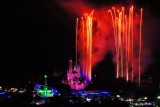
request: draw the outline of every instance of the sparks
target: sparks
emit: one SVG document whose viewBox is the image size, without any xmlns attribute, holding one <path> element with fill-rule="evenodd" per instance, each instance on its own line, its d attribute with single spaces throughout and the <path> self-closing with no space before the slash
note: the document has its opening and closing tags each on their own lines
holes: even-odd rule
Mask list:
<svg viewBox="0 0 160 107">
<path fill-rule="evenodd" d="M 135 70 L 140 70 L 138 71 L 139 73 L 139 85 L 140 83 L 140 71 L 141 49 L 141 42 L 142 30 L 141 32 L 142 26 L 142 10 L 141 8 L 140 24 L 140 28 L 139 45 L 139 67 L 137 68 L 135 68 L 134 55 L 134 46 L 135 48 L 134 39 L 134 14 L 133 10 L 134 8 L 132 5 L 129 10 L 129 11 L 128 15 L 125 14 L 124 7 L 121 8 L 121 10 L 116 10 L 115 7 L 112 7 L 112 10 L 107 11 L 110 13 L 112 19 L 114 34 L 115 43 L 116 61 L 116 76 L 117 78 L 121 77 L 126 78 L 127 82 L 129 80 L 133 82 L 134 82 L 134 76 L 135 78 L 134 71 Z"/>
<path fill-rule="evenodd" d="M 141 8 L 140 22 L 140 40 L 139 44 L 140 42 L 139 55 L 139 74 L 138 72 L 139 76 L 139 87 L 140 85 L 141 81 L 140 83 L 141 75 L 141 52 L 142 42 L 141 44 L 142 40 L 142 17 L 143 9 Z"/>
<path fill-rule="evenodd" d="M 93 10 L 90 14 L 86 14 L 88 13 L 84 14 L 84 15 L 79 22 L 78 22 L 78 20 L 77 19 L 76 33 L 78 30 L 83 31 L 79 33 L 80 38 L 82 42 L 81 46 L 77 46 L 80 47 L 82 46 L 82 55 L 80 52 L 80 56 L 82 59 L 81 65 L 82 67 L 82 74 L 86 79 L 86 80 L 90 82 L 91 81 L 91 77 L 92 63 L 92 26 L 93 14 Z M 78 24 L 79 23 L 81 24 L 79 30 L 78 28 Z M 76 35 L 76 41 L 78 40 Z M 77 51 L 77 48 L 76 49 Z M 77 58 L 77 55 L 76 56 Z"/>
</svg>

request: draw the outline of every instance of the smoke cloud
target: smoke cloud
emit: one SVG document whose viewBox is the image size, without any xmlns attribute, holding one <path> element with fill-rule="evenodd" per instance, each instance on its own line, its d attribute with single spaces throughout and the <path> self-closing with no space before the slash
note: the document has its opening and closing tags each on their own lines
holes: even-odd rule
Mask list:
<svg viewBox="0 0 160 107">
<path fill-rule="evenodd" d="M 99 62 L 103 60 L 106 54 L 111 51 L 112 52 L 114 57 L 112 61 L 116 62 L 115 43 L 114 33 L 112 20 L 111 15 L 107 12 L 109 11 L 107 10 L 112 8 L 112 6 L 103 6 L 102 8 L 98 8 L 94 5 L 77 0 L 61 1 L 57 0 L 57 3 L 68 12 L 69 15 L 74 15 L 80 18 L 86 13 L 91 13 L 92 10 L 94 10 L 93 17 L 93 33 L 92 40 L 93 38 L 92 49 L 92 58 L 93 56 L 92 63 L 92 68 L 94 68 Z M 139 43 L 139 33 L 140 13 L 140 9 L 135 9 L 134 12 L 134 53 L 133 57 L 134 67 L 134 78 L 137 79 L 138 77 L 138 63 Z M 142 31 L 142 46 L 141 65 L 141 73 L 143 72 L 152 61 L 151 49 L 149 48 L 149 44 L 147 47 L 145 40 L 146 37 L 144 36 L 149 36 L 147 32 L 146 30 L 145 32 L 146 27 L 143 27 L 144 26 L 148 26 L 143 22 Z M 78 41 L 79 50 L 79 54 L 81 54 L 82 46 L 82 41 Z M 128 15 L 128 8 L 129 9 L 128 7 L 124 9 Z M 113 6 L 120 9 L 122 8 L 119 6 Z M 80 56 L 80 63 L 82 58 Z M 76 23 L 76 18 L 75 21 Z"/>
</svg>

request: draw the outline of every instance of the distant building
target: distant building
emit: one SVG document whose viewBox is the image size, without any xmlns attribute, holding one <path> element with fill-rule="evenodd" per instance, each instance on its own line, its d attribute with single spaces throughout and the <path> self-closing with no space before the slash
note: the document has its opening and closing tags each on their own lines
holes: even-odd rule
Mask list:
<svg viewBox="0 0 160 107">
<path fill-rule="evenodd" d="M 69 84 L 70 88 L 73 90 L 84 90 L 87 85 L 86 79 L 81 75 L 81 73 L 80 66 L 78 65 L 74 65 L 73 67 L 73 61 L 71 60 L 69 60 L 69 69 L 67 71 L 67 80 L 62 81 L 63 84 Z"/>
<path fill-rule="evenodd" d="M 146 88 L 153 86 L 152 78 L 147 78 L 149 79 L 141 80 L 141 87 Z"/>
<path fill-rule="evenodd" d="M 47 84 L 47 75 L 45 75 L 44 78 L 45 78 L 45 82 L 44 85 L 36 84 L 34 88 L 34 92 L 35 90 L 36 94 L 33 95 L 37 95 L 41 97 L 53 97 L 56 91 L 56 90 L 48 87 Z"/>
</svg>

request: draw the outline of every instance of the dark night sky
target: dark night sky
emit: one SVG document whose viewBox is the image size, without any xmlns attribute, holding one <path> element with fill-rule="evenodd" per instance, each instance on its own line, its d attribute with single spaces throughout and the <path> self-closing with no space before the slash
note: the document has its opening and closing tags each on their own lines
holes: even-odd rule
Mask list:
<svg viewBox="0 0 160 107">
<path fill-rule="evenodd" d="M 60 71 L 66 72 L 68 64 L 68 60 L 70 56 L 74 57 L 75 53 L 74 45 L 75 35 L 75 20 L 77 16 L 70 16 L 63 8 L 56 4 L 55 0 L 19 0 L 15 1 L 3 0 L 0 4 L 0 54 L 1 52 L 0 59 L 0 83 L 5 82 L 5 81 L 9 82 L 13 79 L 14 80 L 25 80 L 33 79 L 38 76 L 42 74 L 52 72 L 55 67 Z M 160 56 L 160 45 L 159 32 L 156 32 L 152 44 L 154 43 L 157 45 L 153 45 L 154 49 L 152 50 L 154 62 L 150 64 L 146 72 L 151 75 L 157 79 L 160 78 L 160 68 L 159 64 Z M 160 7 L 158 1 L 159 0 L 133 0 L 136 5 L 142 7 L 146 8 L 150 11 L 151 15 L 157 22 L 160 18 L 159 11 Z M 129 0 L 83 0 L 95 5 L 95 6 L 120 4 L 121 5 L 129 3 Z M 156 28 L 150 28 L 153 29 L 159 29 L 159 23 L 154 23 Z M 153 35 L 149 35 L 152 37 Z"/>
</svg>

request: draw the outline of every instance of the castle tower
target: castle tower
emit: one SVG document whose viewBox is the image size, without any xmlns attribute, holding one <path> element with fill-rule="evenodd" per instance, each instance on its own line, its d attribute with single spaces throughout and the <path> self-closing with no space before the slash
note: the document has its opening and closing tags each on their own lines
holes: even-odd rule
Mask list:
<svg viewBox="0 0 160 107">
<path fill-rule="evenodd" d="M 71 89 L 74 90 L 83 90 L 85 87 L 85 79 L 84 81 L 80 81 L 80 78 L 83 78 L 81 77 L 80 66 L 76 64 L 73 66 L 73 61 L 71 60 L 69 60 L 69 68 L 67 72 L 67 81 L 70 86 Z"/>
<path fill-rule="evenodd" d="M 72 71 L 72 66 L 73 62 L 71 58 L 69 61 L 69 72 Z"/>
</svg>

